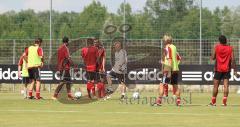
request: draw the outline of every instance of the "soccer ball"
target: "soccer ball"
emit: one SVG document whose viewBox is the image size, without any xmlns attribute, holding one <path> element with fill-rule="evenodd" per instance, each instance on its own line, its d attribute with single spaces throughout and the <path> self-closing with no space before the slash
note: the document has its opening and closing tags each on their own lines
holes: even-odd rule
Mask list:
<svg viewBox="0 0 240 127">
<path fill-rule="evenodd" d="M 82 95 L 82 94 L 79 90 L 78 92 L 74 92 L 76 93 L 74 94 L 76 99 L 80 99 Z"/>
<path fill-rule="evenodd" d="M 19 92 L 23 95 L 25 92 L 26 91 L 22 90 Z"/>
<path fill-rule="evenodd" d="M 139 99 L 140 97 L 140 96 L 139 92 L 134 92 L 132 96 L 134 100 L 135 99 Z"/>
</svg>

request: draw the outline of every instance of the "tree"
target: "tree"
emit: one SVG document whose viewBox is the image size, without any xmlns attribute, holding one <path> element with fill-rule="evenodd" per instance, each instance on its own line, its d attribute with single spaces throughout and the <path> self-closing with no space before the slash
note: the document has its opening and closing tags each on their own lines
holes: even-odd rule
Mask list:
<svg viewBox="0 0 240 127">
<path fill-rule="evenodd" d="M 199 9 L 195 8 L 196 9 L 191 9 L 187 15 L 183 17 L 183 20 L 177 22 L 170 27 L 170 32 L 168 33 L 174 34 L 172 35 L 176 38 L 189 39 L 199 39 L 200 34 L 199 32 L 200 28 L 199 23 L 200 23 L 199 16 Z M 203 15 L 202 18 L 202 38 L 203 38 L 209 39 L 214 38 L 215 40 L 216 36 L 220 35 L 220 30 L 219 19 L 207 9 L 205 8 L 201 10 Z"/>
<path fill-rule="evenodd" d="M 189 9 L 193 8 L 193 0 L 147 0 L 145 9 L 144 9 L 147 14 L 151 15 L 151 24 L 154 29 L 154 33 L 156 38 L 158 38 L 162 36 L 166 33 L 169 33 L 169 29 L 173 23 L 174 25 L 176 21 L 181 21 L 183 17 L 187 14 Z"/>
<path fill-rule="evenodd" d="M 140 14 L 136 14 L 132 17 L 134 17 L 134 20 L 132 24 L 131 24 L 133 29 L 132 30 L 130 33 L 130 37 L 133 38 L 138 39 L 142 39 L 153 38 L 153 35 L 152 35 L 154 32 L 151 26 L 151 22 L 150 17 L 147 13 L 138 13 Z"/>
<path fill-rule="evenodd" d="M 106 20 L 108 15 L 106 7 L 102 6 L 100 2 L 93 1 L 90 5 L 84 8 L 84 10 L 75 21 L 74 23 L 76 26 L 76 27 L 78 30 L 75 29 L 75 33 L 77 31 L 80 33 L 79 37 L 82 36 L 80 37 L 96 36 L 100 36 L 101 31 L 105 21 Z"/>
</svg>

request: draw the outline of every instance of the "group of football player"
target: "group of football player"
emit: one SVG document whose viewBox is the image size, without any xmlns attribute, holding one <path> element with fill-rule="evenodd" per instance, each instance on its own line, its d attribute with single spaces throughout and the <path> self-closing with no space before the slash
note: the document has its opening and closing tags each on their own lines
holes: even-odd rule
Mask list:
<svg viewBox="0 0 240 127">
<path fill-rule="evenodd" d="M 110 98 L 110 96 L 113 91 L 112 82 L 112 78 L 116 78 L 121 86 L 120 88 L 121 92 L 121 99 L 124 99 L 126 96 L 126 88 L 125 75 L 127 72 L 127 52 L 123 47 L 122 42 L 118 41 L 114 41 L 114 63 L 111 70 L 106 73 L 106 51 L 99 39 L 93 38 L 89 38 L 86 40 L 87 46 L 81 49 L 81 56 L 84 63 L 86 74 L 87 81 L 86 85 L 88 96 L 91 100 L 93 97 L 102 98 Z M 34 99 L 41 99 L 40 92 L 40 68 L 43 67 L 43 51 L 41 47 L 42 40 L 41 38 L 37 38 L 32 46 L 26 48 L 19 61 L 18 67 L 19 73 L 25 85 L 24 90 L 24 94 L 25 98 Z M 237 77 L 236 66 L 234 56 L 233 47 L 227 43 L 227 38 L 223 35 L 218 37 L 219 41 L 215 46 L 212 53 L 211 60 L 215 61 L 214 75 L 214 79 L 213 83 L 214 85 L 212 98 L 209 106 L 216 106 L 216 99 L 218 92 L 218 88 L 220 84 L 221 80 L 223 80 L 224 90 L 224 95 L 222 103 L 223 107 L 227 105 L 227 99 L 229 91 L 229 84 L 230 72 L 233 67 L 234 73 Z M 155 104 L 158 106 L 162 106 L 162 100 L 164 96 L 168 96 L 168 85 L 171 84 L 172 86 L 173 95 L 176 97 L 176 105 L 180 107 L 181 103 L 180 90 L 178 84 L 179 65 L 181 58 L 177 50 L 176 46 L 172 43 L 173 41 L 172 37 L 166 34 L 163 38 L 164 46 L 162 54 L 161 62 L 162 68 L 162 80 L 159 86 L 159 95 L 156 100 Z M 60 90 L 62 89 L 63 85 L 66 85 L 68 99 L 74 100 L 71 91 L 71 66 L 74 65 L 73 61 L 71 59 L 68 46 L 69 44 L 69 38 L 65 36 L 62 40 L 62 43 L 58 49 L 57 54 L 57 60 L 58 70 L 60 73 L 60 82 L 55 91 L 52 99 L 56 100 L 58 98 Z M 36 92 L 36 98 L 32 95 L 34 89 Z M 27 90 L 27 84 L 30 83 L 30 86 Z M 105 82 L 106 81 L 108 85 L 106 89 Z"/>
<path fill-rule="evenodd" d="M 91 99 L 96 96 L 98 98 L 104 98 L 108 99 L 114 90 L 112 84 L 112 78 L 116 78 L 121 86 L 121 99 L 124 99 L 126 92 L 125 74 L 127 70 L 127 52 L 122 47 L 122 42 L 118 41 L 114 41 L 114 64 L 111 70 L 107 74 L 105 69 L 106 63 L 106 51 L 99 39 L 93 38 L 89 38 L 86 40 L 87 46 L 81 49 L 81 55 L 86 73 L 85 77 L 86 77 L 87 81 L 86 85 L 88 96 Z M 43 66 L 43 51 L 41 47 L 42 42 L 42 38 L 37 38 L 33 46 L 26 47 L 24 52 L 21 56 L 18 65 L 18 71 L 19 77 L 21 77 L 24 84 L 24 98 L 33 99 L 41 99 L 40 92 L 41 80 L 40 70 Z M 74 64 L 71 58 L 68 45 L 69 45 L 69 37 L 63 37 L 62 42 L 57 51 L 57 69 L 60 73 L 60 82 L 56 88 L 52 97 L 53 101 L 54 100 L 58 99 L 59 94 L 63 86 L 66 85 L 67 95 L 69 100 L 73 100 L 75 99 L 71 92 L 72 78 L 72 73 L 71 69 Z M 36 97 L 32 95 L 34 89 L 36 92 Z M 106 90 L 105 83 L 107 81 L 108 86 Z M 30 84 L 29 88 L 26 87 Z"/>
</svg>

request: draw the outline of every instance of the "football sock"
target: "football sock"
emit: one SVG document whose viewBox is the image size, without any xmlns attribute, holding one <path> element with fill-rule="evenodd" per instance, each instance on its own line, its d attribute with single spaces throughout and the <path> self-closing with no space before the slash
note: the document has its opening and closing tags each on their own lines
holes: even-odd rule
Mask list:
<svg viewBox="0 0 240 127">
<path fill-rule="evenodd" d="M 92 82 L 88 82 L 87 85 L 87 90 L 89 98 L 92 92 L 94 96 L 95 94 L 95 88 L 93 83 Z"/>
<path fill-rule="evenodd" d="M 40 96 L 40 90 L 37 90 L 36 93 L 36 98 L 38 98 L 39 100 Z"/>
<path fill-rule="evenodd" d="M 211 103 L 214 104 L 216 104 L 216 97 L 212 97 Z"/>
<path fill-rule="evenodd" d="M 177 105 L 179 105 L 181 104 L 181 98 L 179 96 L 177 99 L 177 103 L 176 101 Z"/>
<path fill-rule="evenodd" d="M 224 96 L 222 102 L 225 106 L 227 103 L 227 97 Z"/>
<path fill-rule="evenodd" d="M 28 95 L 29 93 L 29 97 L 32 97 L 32 90 L 29 90 Z"/>
<path fill-rule="evenodd" d="M 157 104 L 161 104 L 162 102 L 162 97 L 158 97 L 156 101 Z"/>
<path fill-rule="evenodd" d="M 164 89 L 164 95 L 167 96 L 168 96 L 168 84 L 165 84 L 163 85 Z"/>
</svg>

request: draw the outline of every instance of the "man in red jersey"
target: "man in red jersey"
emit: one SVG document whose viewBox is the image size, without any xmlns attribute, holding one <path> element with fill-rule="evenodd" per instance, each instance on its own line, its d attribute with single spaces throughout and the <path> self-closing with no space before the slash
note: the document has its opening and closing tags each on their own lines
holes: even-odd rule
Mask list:
<svg viewBox="0 0 240 127">
<path fill-rule="evenodd" d="M 61 80 L 59 84 L 55 90 L 54 94 L 52 98 L 54 100 L 56 100 L 60 91 L 64 84 L 66 84 L 67 93 L 68 97 L 69 100 L 73 100 L 75 98 L 72 95 L 71 91 L 71 87 L 72 81 L 71 83 L 70 67 L 73 63 L 70 56 L 68 46 L 69 38 L 67 37 L 63 37 L 62 41 L 63 43 L 58 49 L 57 55 L 58 61 L 58 71 L 60 71 L 60 78 Z"/>
<path fill-rule="evenodd" d="M 93 38 L 89 38 L 88 40 L 87 38 L 87 47 L 82 48 L 81 54 L 84 61 L 84 62 L 86 69 L 87 84 L 87 88 L 88 96 L 91 100 L 93 94 L 94 97 L 95 95 L 95 87 L 94 83 L 96 75 L 98 56 L 98 50 L 94 45 L 94 40 Z"/>
<path fill-rule="evenodd" d="M 105 49 L 101 43 L 98 39 L 95 39 L 94 41 L 94 45 L 97 47 L 98 51 L 98 59 L 99 57 L 98 62 L 97 68 L 96 79 L 97 84 L 96 86 L 98 94 L 99 99 L 100 98 L 103 98 L 105 95 L 105 86 L 104 81 L 106 80 L 104 80 L 106 75 L 104 74 L 105 72 L 106 55 L 106 53 Z"/>
<path fill-rule="evenodd" d="M 223 80 L 224 90 L 224 96 L 222 101 L 222 105 L 225 106 L 227 106 L 227 99 L 229 91 L 229 78 L 231 77 L 230 72 L 232 67 L 234 70 L 234 75 L 237 75 L 237 73 L 235 69 L 235 61 L 234 56 L 233 47 L 227 44 L 227 40 L 225 36 L 224 35 L 220 35 L 222 36 L 219 36 L 219 43 L 215 45 L 211 58 L 211 59 L 216 61 L 215 66 L 215 71 L 213 84 L 214 84 L 213 92 L 212 97 L 211 104 L 210 102 L 209 106 L 216 106 L 216 99 L 218 92 L 218 88 L 221 81 L 222 80 Z"/>
</svg>

